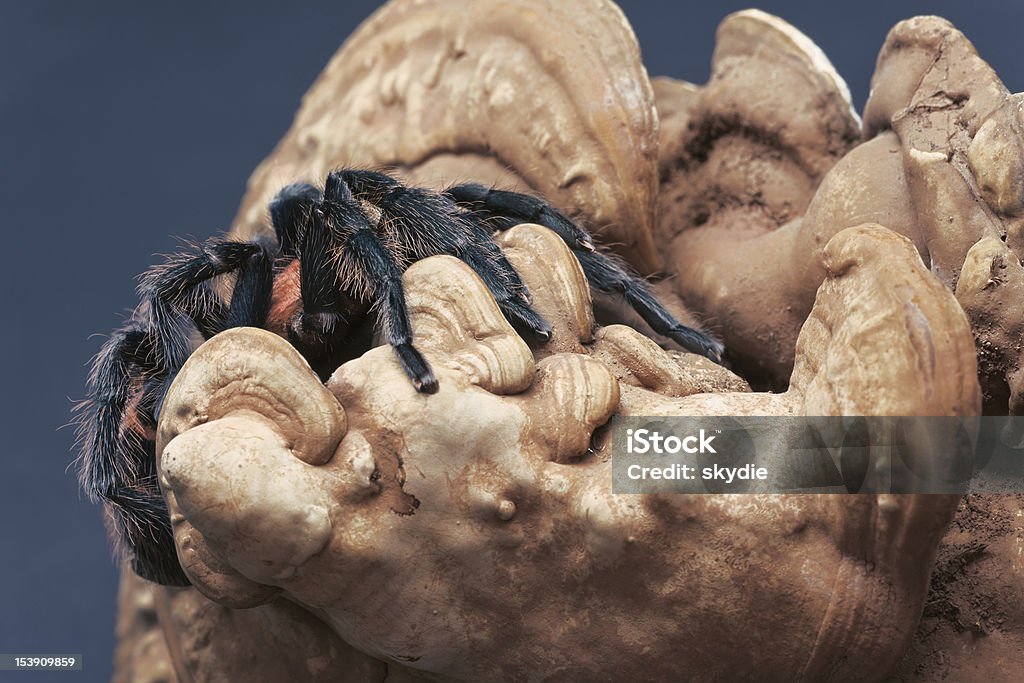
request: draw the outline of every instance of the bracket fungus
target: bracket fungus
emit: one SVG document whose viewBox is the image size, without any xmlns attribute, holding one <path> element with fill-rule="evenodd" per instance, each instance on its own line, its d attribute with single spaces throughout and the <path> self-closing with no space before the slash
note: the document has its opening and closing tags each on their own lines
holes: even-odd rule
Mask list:
<svg viewBox="0 0 1024 683">
<path fill-rule="evenodd" d="M 344 165 L 387 165 L 418 184 L 471 180 L 540 193 L 583 218 L 641 272 L 668 271 L 679 298 L 721 331 L 744 376 L 782 393 L 753 392 L 743 377 L 694 356 L 667 350 L 626 324 L 597 325 L 585 277 L 564 243 L 539 226 L 519 225 L 498 239 L 554 331 L 550 343 L 530 346 L 515 334 L 476 275 L 455 258 L 435 257 L 412 265 L 403 277 L 415 338 L 441 381 L 437 395 L 416 394 L 388 347 L 373 348 L 338 368 L 324 386 L 285 340 L 255 328 L 226 331 L 195 350 L 167 394 L 158 430 L 159 468 L 182 565 L 195 587 L 176 591 L 125 577 L 117 680 L 130 680 L 147 657 L 183 680 L 282 680 L 687 679 L 877 680 L 898 666 L 916 631 L 940 540 L 959 503 L 950 495 L 612 495 L 607 421 L 614 415 L 977 415 L 985 407 L 1017 406 L 1020 266 L 1018 106 L 961 35 L 943 21 L 926 17 L 897 25 L 882 51 L 862 132 L 842 80 L 810 40 L 777 18 L 751 10 L 724 20 L 708 86 L 647 78 L 634 37 L 619 9 L 605 0 L 474 2 L 394 0 L 374 15 L 344 45 L 307 95 L 290 131 L 252 177 L 233 230 L 245 239 L 268 229 L 262 207 L 278 187 Z M 154 615 L 165 638 L 158 644 L 141 629 Z M 1024 572 L 1013 570 L 1005 585 L 1024 585 Z M 729 647 L 740 637 L 743 657 Z"/>
<path fill-rule="evenodd" d="M 975 330 L 986 414 L 1021 414 L 1024 405 L 1019 337 L 1024 301 L 1014 294 L 1021 288 L 1022 227 L 1024 218 L 1024 143 L 1021 120 L 1021 96 L 1010 93 L 965 37 L 945 20 L 924 16 L 901 22 L 891 30 L 879 54 L 862 131 L 845 86 L 822 53 L 795 29 L 758 11 L 734 13 L 720 25 L 709 84 L 699 87 L 663 78 L 655 83 L 662 118 L 658 242 L 672 245 L 668 262 L 677 292 L 689 306 L 719 329 L 738 366 L 760 385 L 784 387 L 793 366 L 796 339 L 825 275 L 820 256 L 830 238 L 844 228 L 875 221 L 911 239 L 933 274 L 955 291 Z M 756 269 L 736 265 L 757 262 Z"/>
<path fill-rule="evenodd" d="M 455 178 L 535 190 L 558 206 L 584 217 L 599 239 L 620 244 L 622 253 L 646 275 L 663 267 L 651 235 L 656 190 L 657 120 L 652 92 L 633 32 L 621 10 L 608 0 L 530 0 L 468 4 L 462 0 L 391 1 L 373 15 L 346 41 L 308 92 L 292 126 L 271 155 L 253 174 L 234 226 L 237 235 L 247 238 L 265 229 L 264 208 L 279 188 L 300 176 L 321 177 L 339 163 L 366 168 L 389 166 L 416 184 L 451 184 Z"/>
<path fill-rule="evenodd" d="M 461 262 L 445 256 L 414 264 L 404 276 L 417 342 L 437 370 L 441 389 L 431 397 L 415 393 L 389 349 L 381 346 L 341 366 L 323 387 L 287 342 L 259 329 L 226 331 L 195 351 L 174 382 L 159 429 L 160 469 L 182 555 L 198 559 L 185 565 L 197 589 L 225 603 L 244 604 L 284 597 L 316 614 L 343 642 L 376 659 L 453 680 L 529 677 L 542 670 L 572 680 L 606 674 L 660 678 L 706 671 L 707 678 L 739 676 L 752 665 L 773 678 L 856 677 L 864 659 L 891 666 L 914 631 L 936 545 L 958 502 L 953 496 L 726 496 L 613 496 L 607 444 L 592 436 L 613 414 L 975 414 L 980 402 L 969 326 L 952 293 L 928 274 L 909 241 L 877 226 L 851 229 L 837 235 L 826 249 L 828 277 L 798 344 L 798 362 L 789 393 L 776 395 L 732 391 L 682 396 L 685 369 L 667 352 L 625 328 L 600 332 L 593 342 L 575 326 L 591 305 L 575 261 L 557 237 L 536 226 L 519 226 L 503 238 L 512 245 L 541 241 L 547 262 L 515 262 L 532 292 L 561 272 L 538 306 L 554 323 L 558 345 L 580 345 L 537 360 L 504 320 L 482 282 Z M 308 396 L 292 422 L 333 431 L 317 444 L 338 444 L 329 457 L 311 453 L 304 436 L 278 426 L 275 395 L 281 383 Z M 707 634 L 744 634 L 749 659 L 727 658 L 728 639 Z M 197 426 L 192 404 L 211 385 L 231 384 L 232 391 L 214 392 L 199 411 L 208 419 Z M 253 357 L 240 381 L 229 359 Z M 921 391 L 902 390 L 911 372 Z M 737 384 L 721 369 L 720 387 Z M 600 358 L 627 358 L 618 368 Z M 870 319 L 872 334 L 859 333 Z"/>
</svg>

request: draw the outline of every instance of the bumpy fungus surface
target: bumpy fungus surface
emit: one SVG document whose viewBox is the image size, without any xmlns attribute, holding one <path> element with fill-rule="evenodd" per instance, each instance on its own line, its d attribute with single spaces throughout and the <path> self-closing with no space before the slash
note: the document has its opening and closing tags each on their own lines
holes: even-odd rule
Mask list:
<svg viewBox="0 0 1024 683">
<path fill-rule="evenodd" d="M 796 338 L 824 277 L 820 255 L 830 238 L 844 228 L 875 221 L 911 239 L 931 271 L 953 290 L 971 321 L 976 340 L 986 412 L 1022 414 L 1021 326 L 1024 314 L 1021 229 L 1024 221 L 1024 140 L 1021 129 L 1021 95 L 1010 94 L 967 39 L 943 19 L 922 16 L 894 26 L 879 55 L 862 127 L 849 107 L 847 89 L 820 51 L 795 29 L 770 16 L 754 11 L 734 14 L 720 25 L 710 81 L 703 87 L 658 78 L 655 89 L 662 118 L 658 242 L 673 244 L 669 265 L 683 301 L 713 322 L 744 371 L 760 383 L 784 387 L 793 365 Z"/>
<path fill-rule="evenodd" d="M 891 666 L 915 630 L 935 546 L 957 503 L 947 496 L 619 496 L 610 493 L 610 455 L 594 431 L 614 414 L 973 414 L 980 402 L 968 323 L 950 292 L 926 272 L 910 242 L 877 226 L 845 230 L 826 247 L 827 279 L 801 340 L 791 390 L 782 395 L 736 392 L 684 395 L 687 370 L 666 352 L 627 328 L 605 328 L 590 344 L 589 298 L 574 258 L 555 236 L 538 227 L 520 226 L 506 235 L 507 249 L 532 291 L 546 291 L 538 307 L 555 325 L 558 349 L 538 361 L 503 318 L 484 286 L 463 263 L 444 256 L 411 267 L 405 277 L 417 343 L 436 367 L 441 387 L 434 397 L 416 394 L 387 346 L 341 366 L 324 388 L 286 342 L 263 330 L 232 330 L 209 341 L 190 358 L 169 393 L 159 431 L 160 467 L 186 569 L 198 589 L 222 602 L 250 605 L 282 596 L 316 614 L 340 639 L 373 658 L 452 679 L 548 677 L 567 680 L 604 676 L 732 678 L 756 668 L 770 677 L 859 679 L 864 661 Z M 741 633 L 748 658 L 728 657 L 725 647 Z M 307 399 L 283 412 L 280 391 L 302 393 Z M 546 254 L 545 263 L 520 258 L 517 245 Z M 721 386 L 737 382 L 718 369 Z M 911 377 L 921 391 L 902 390 Z"/>
<path fill-rule="evenodd" d="M 389 166 L 415 182 L 442 185 L 467 180 L 537 191 L 563 209 L 585 217 L 602 241 L 615 244 L 644 274 L 662 269 L 662 257 L 652 241 L 657 151 L 657 116 L 651 89 L 632 30 L 622 12 L 608 0 L 521 0 L 495 3 L 458 0 L 392 1 L 367 20 L 335 55 L 305 97 L 293 125 L 272 154 L 253 174 L 234 227 L 244 238 L 266 229 L 266 205 L 279 188 L 299 178 L 318 180 L 339 164 L 360 167 Z"/>
<path fill-rule="evenodd" d="M 612 496 L 603 424 L 612 414 L 977 414 L 981 403 L 969 320 L 976 338 L 987 408 L 1018 411 L 1020 296 L 1020 142 L 1016 103 L 962 36 L 943 21 L 927 17 L 897 25 L 882 51 L 862 135 L 842 80 L 813 43 L 778 18 L 748 10 L 723 21 L 710 84 L 700 87 L 665 79 L 648 82 L 632 32 L 618 8 L 601 0 L 490 2 L 390 2 L 351 37 L 308 93 L 291 130 L 253 176 L 234 227 L 236 237 L 268 231 L 265 204 L 278 188 L 297 179 L 318 180 L 332 167 L 389 165 L 410 180 L 436 185 L 464 179 L 538 191 L 579 216 L 644 273 L 664 269 L 676 276 L 661 283 L 714 323 L 749 377 L 789 388 L 782 394 L 752 393 L 742 379 L 692 355 L 669 352 L 621 324 L 597 328 L 580 269 L 557 238 L 528 225 L 504 235 L 503 245 L 556 331 L 549 345 L 530 348 L 512 332 L 475 276 L 450 257 L 420 262 L 405 275 L 417 342 L 439 372 L 441 392 L 417 396 L 386 347 L 341 366 L 324 388 L 290 346 L 267 332 L 237 329 L 198 349 L 168 395 L 158 450 L 180 558 L 197 589 L 162 589 L 126 576 L 121 602 L 117 680 L 345 680 L 634 678 L 864 680 L 890 671 L 914 634 L 936 547 L 958 501 L 936 496 Z M 1010 662 L 1020 647 L 1020 614 L 984 607 L 1024 586 L 1019 501 L 1007 500 L 1005 518 L 964 509 L 945 541 L 926 617 L 949 629 L 934 600 L 996 632 L 988 648 L 919 638 L 900 675 L 947 674 L 919 658 L 956 649 L 968 661 Z M 975 517 L 994 520 L 981 552 L 972 544 Z"/>
</svg>

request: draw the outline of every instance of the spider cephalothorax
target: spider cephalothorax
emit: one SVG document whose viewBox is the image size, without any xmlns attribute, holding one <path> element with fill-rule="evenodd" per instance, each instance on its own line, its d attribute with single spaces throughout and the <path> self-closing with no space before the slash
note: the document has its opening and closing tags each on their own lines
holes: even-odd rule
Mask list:
<svg viewBox="0 0 1024 683">
<path fill-rule="evenodd" d="M 224 330 L 242 326 L 264 327 L 290 340 L 322 379 L 371 342 L 354 337 L 369 312 L 418 392 L 433 393 L 439 386 L 428 362 L 415 347 L 402 286 L 402 275 L 408 264 L 442 253 L 460 258 L 481 277 L 508 321 L 523 335 L 541 343 L 551 337 L 551 326 L 531 308 L 529 291 L 492 238 L 493 233 L 527 221 L 542 224 L 557 233 L 575 253 L 592 287 L 619 294 L 658 332 L 694 352 L 720 360 L 721 343 L 676 321 L 654 297 L 643 281 L 628 272 L 620 262 L 594 249 L 588 233 L 540 198 L 466 183 L 440 192 L 405 186 L 389 175 L 375 171 L 341 170 L 330 173 L 322 190 L 307 184 L 292 184 L 280 191 L 269 207 L 277 242 L 213 240 L 195 252 L 174 256 L 141 277 L 141 302 L 128 323 L 107 340 L 94 362 L 81 420 L 83 439 L 80 479 L 91 496 L 105 501 L 112 526 L 131 557 L 133 569 L 143 577 L 163 584 L 188 585 L 176 556 L 167 509 L 157 481 L 154 437 L 160 406 L 168 385 L 199 342 Z M 234 282 L 228 301 L 219 296 L 214 279 L 234 273 Z"/>
</svg>

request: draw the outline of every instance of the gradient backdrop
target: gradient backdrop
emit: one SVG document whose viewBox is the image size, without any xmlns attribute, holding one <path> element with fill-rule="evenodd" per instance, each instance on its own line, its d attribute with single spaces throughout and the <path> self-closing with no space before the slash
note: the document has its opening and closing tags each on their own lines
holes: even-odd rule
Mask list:
<svg viewBox="0 0 1024 683">
<path fill-rule="evenodd" d="M 267 2 L 89 3 L 0 0 L 0 214 L 8 241 L 1 278 L 9 315 L 0 341 L 4 365 L 0 415 L 7 444 L 0 481 L 0 653 L 83 653 L 84 672 L 13 676 L 21 680 L 109 680 L 117 577 L 98 509 L 83 500 L 70 470 L 74 433 L 66 427 L 72 402 L 83 397 L 86 365 L 103 338 L 134 304 L 135 277 L 161 254 L 177 249 L 173 235 L 205 238 L 229 226 L 249 174 L 287 129 L 304 91 L 343 40 L 379 2 Z M 851 87 L 857 109 L 863 106 L 876 55 L 888 29 L 898 20 L 923 12 L 945 15 L 967 34 L 1012 90 L 1024 89 L 1024 59 L 1019 48 L 1024 2 L 896 1 L 838 3 L 765 1 L 759 6 L 788 20 L 820 44 Z M 716 25 L 724 15 L 748 3 L 661 3 L 621 2 L 636 31 L 650 75 L 669 75 L 700 83 L 706 81 Z"/>
</svg>

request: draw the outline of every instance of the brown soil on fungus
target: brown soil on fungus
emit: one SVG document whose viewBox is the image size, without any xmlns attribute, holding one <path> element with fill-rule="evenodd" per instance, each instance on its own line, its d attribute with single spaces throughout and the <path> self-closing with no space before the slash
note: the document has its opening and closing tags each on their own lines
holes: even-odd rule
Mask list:
<svg viewBox="0 0 1024 683">
<path fill-rule="evenodd" d="M 1007 568 L 1015 563 L 1012 554 L 1018 553 L 1024 533 L 1024 495 L 968 495 L 961 501 L 956 518 L 947 532 L 939 549 L 924 612 L 912 645 L 889 681 L 926 681 L 953 680 L 968 683 L 979 682 L 1019 681 L 1024 674 L 1021 665 L 1022 639 L 1024 583 L 1020 572 Z"/>
</svg>

